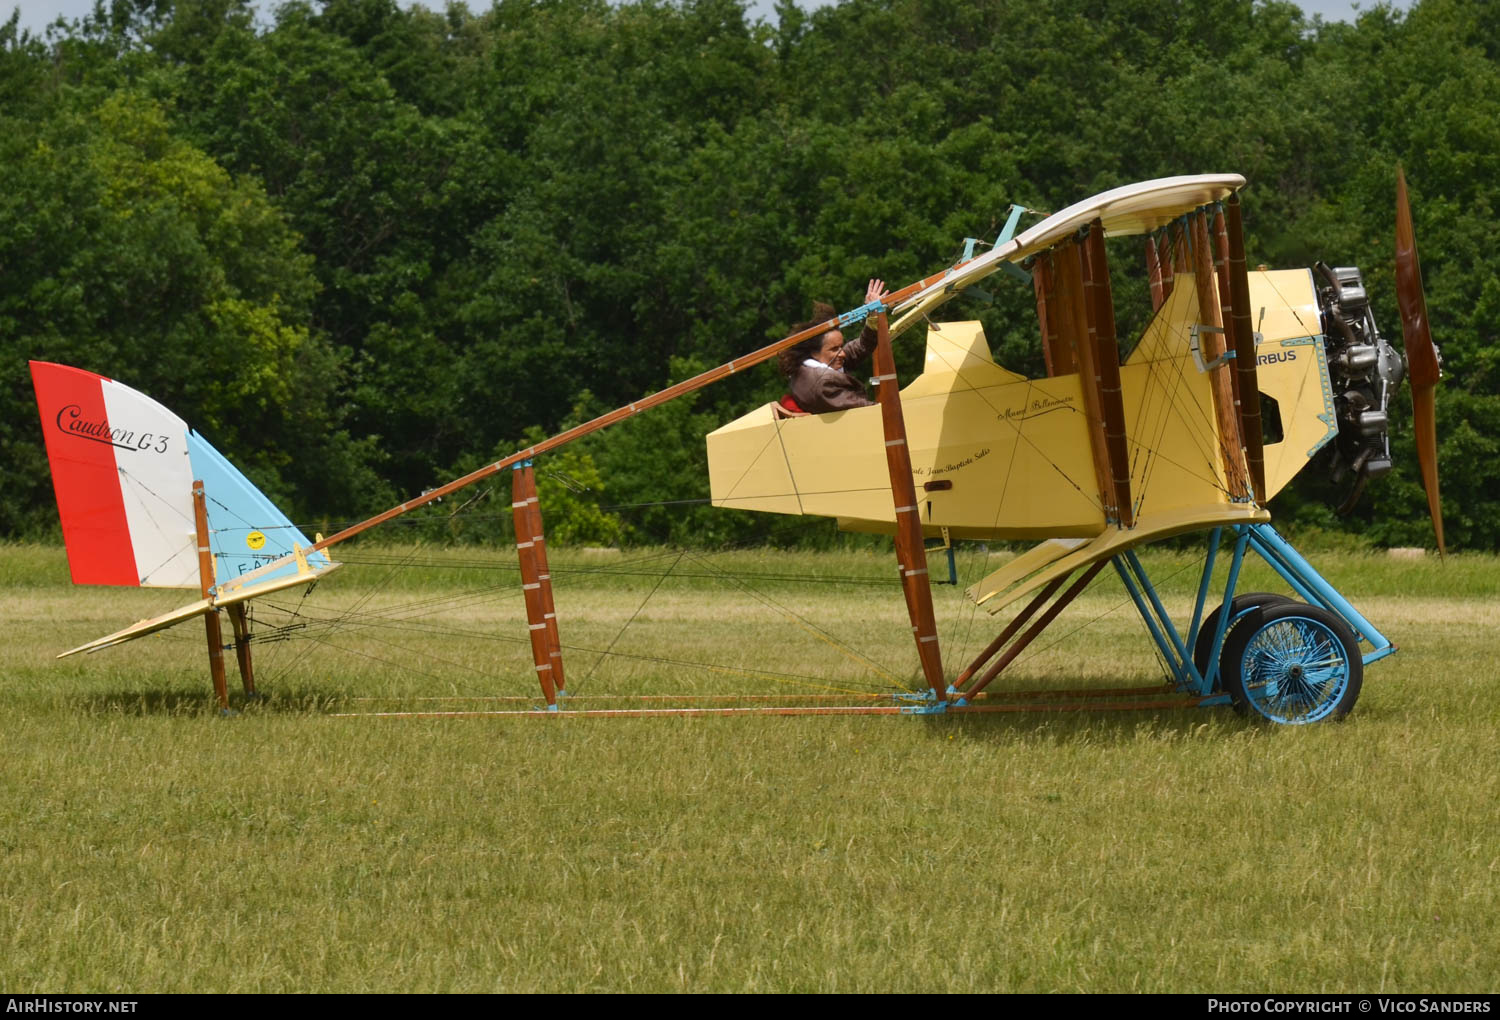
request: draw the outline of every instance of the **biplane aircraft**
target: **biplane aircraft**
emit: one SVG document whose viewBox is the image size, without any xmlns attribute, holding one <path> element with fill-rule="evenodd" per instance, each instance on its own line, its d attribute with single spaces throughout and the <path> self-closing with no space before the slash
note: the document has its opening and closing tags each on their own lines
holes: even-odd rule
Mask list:
<svg viewBox="0 0 1500 1020">
<path fill-rule="evenodd" d="M 534 666 L 549 710 L 567 705 L 561 641 L 532 462 L 553 449 L 767 360 L 803 340 L 862 321 L 875 325 L 874 405 L 824 415 L 795 414 L 767 403 L 707 436 L 712 503 L 739 510 L 834 517 L 843 529 L 891 534 L 926 691 L 846 711 L 921 713 L 1007 711 L 1068 707 L 1068 700 L 1017 705 L 986 689 L 1106 566 L 1116 571 L 1167 665 L 1165 685 L 1117 691 L 1113 704 L 1089 690 L 1080 704 L 1131 707 L 1232 704 L 1280 723 L 1305 723 L 1343 716 L 1359 697 L 1364 667 L 1396 648 L 1272 528 L 1266 504 L 1321 450 L 1354 492 L 1390 468 L 1387 408 L 1403 377 L 1412 380 L 1419 456 L 1440 552 L 1443 544 L 1436 471 L 1433 396 L 1440 363 L 1428 329 L 1404 180 L 1398 176 L 1397 280 L 1406 358 L 1379 334 L 1357 268 L 1248 269 L 1244 253 L 1237 174 L 1162 178 L 1111 190 L 1047 216 L 1018 234 L 1018 207 L 992 248 L 898 291 L 535 444 L 326 538 L 304 536 L 222 457 L 166 408 L 121 384 L 77 369 L 34 362 L 32 368 L 74 582 L 195 587 L 198 600 L 62 654 L 99 650 L 202 615 L 218 701 L 228 707 L 218 615 L 229 613 L 243 684 L 253 692 L 247 601 L 323 577 L 338 567 L 326 551 L 349 538 L 508 468 Z M 980 655 L 950 677 L 939 649 L 924 543 L 931 538 L 1038 542 L 965 593 L 991 614 L 1020 606 Z M 979 322 L 933 321 L 940 306 L 999 270 L 1020 277 L 1034 289 L 1046 376 L 1028 379 L 995 363 Z M 1206 534 L 1206 551 L 1192 616 L 1180 630 L 1163 605 L 1136 551 L 1150 542 L 1196 532 Z M 1121 360 L 1104 238 L 1143 236 L 1153 313 L 1142 335 Z M 927 328 L 924 371 L 900 389 L 891 341 L 922 324 Z M 1237 592 L 1242 565 L 1252 552 L 1271 566 L 1295 596 Z M 1208 613 L 1220 547 L 1230 549 L 1221 600 Z"/>
</svg>

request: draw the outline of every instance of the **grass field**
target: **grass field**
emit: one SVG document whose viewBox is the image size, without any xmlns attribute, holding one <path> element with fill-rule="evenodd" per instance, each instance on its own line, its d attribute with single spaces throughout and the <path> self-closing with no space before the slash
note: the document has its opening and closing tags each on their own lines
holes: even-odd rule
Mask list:
<svg viewBox="0 0 1500 1020">
<path fill-rule="evenodd" d="M 1500 695 L 1493 662 L 1500 625 L 1500 562 L 1482 556 L 1413 561 L 1345 552 L 1312 559 L 1403 650 L 1368 670 L 1360 703 L 1347 723 L 1297 728 L 1261 726 L 1225 710 L 948 717 L 370 717 L 371 712 L 529 708 L 535 691 L 513 563 L 504 554 L 365 547 L 303 602 L 295 592 L 259 613 L 258 671 L 268 698 L 221 719 L 209 696 L 201 625 L 193 624 L 95 655 L 54 660 L 55 653 L 182 602 L 181 593 L 71 588 L 60 549 L 0 547 L 0 705 L 0 987 L 8 991 L 528 991 L 538 990 L 1493 991 L 1500 943 Z M 633 693 L 864 693 L 920 683 L 890 558 L 867 553 L 560 551 L 553 555 L 570 682 L 582 706 Z M 1112 578 L 1071 607 L 1007 680 L 1010 687 L 1142 685 L 1162 677 L 1143 628 Z M 950 676 L 1000 628 L 945 586 L 936 590 Z M 1161 551 L 1146 560 L 1179 613 L 1197 580 L 1191 556 Z M 971 551 L 959 559 L 966 581 L 1000 562 Z"/>
</svg>

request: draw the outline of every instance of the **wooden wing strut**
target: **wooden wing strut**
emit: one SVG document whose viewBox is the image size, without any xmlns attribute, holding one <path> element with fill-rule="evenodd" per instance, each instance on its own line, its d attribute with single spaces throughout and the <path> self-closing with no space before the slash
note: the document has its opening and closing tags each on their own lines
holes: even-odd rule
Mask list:
<svg viewBox="0 0 1500 1020">
<path fill-rule="evenodd" d="M 1107 516 L 1113 516 L 1110 478 L 1106 472 L 1107 456 L 1103 426 L 1103 415 L 1096 386 L 1093 354 L 1087 331 L 1088 316 L 1079 250 L 1076 244 L 1069 242 L 1058 246 L 1052 254 L 1054 295 L 1048 304 L 1049 319 L 1053 317 L 1060 344 L 1072 353 L 1080 379 L 1092 459 L 1099 501 Z"/>
<path fill-rule="evenodd" d="M 538 492 L 535 483 L 534 467 L 527 465 L 524 469 L 528 494 L 527 510 L 531 523 L 531 530 L 536 567 L 549 651 L 549 659 L 553 667 L 553 678 L 558 697 L 565 695 L 565 680 L 555 602 Z"/>
<path fill-rule="evenodd" d="M 1165 301 L 1167 291 L 1163 281 L 1163 275 L 1157 245 L 1154 236 L 1148 235 L 1146 239 L 1146 250 L 1145 254 L 1150 292 L 1153 312 L 1159 311 Z"/>
<path fill-rule="evenodd" d="M 539 529 L 539 513 L 534 524 L 531 508 L 536 504 L 534 475 L 530 461 L 513 466 L 513 492 L 512 509 L 533 660 L 544 698 L 550 708 L 556 709 L 558 692 L 561 688 L 560 649 L 556 650 L 555 659 L 553 643 L 550 637 L 541 575 L 546 572 L 539 563 L 545 563 L 545 553 L 538 557 L 536 533 Z M 555 614 L 553 614 L 551 633 L 555 633 Z M 550 591 L 550 577 L 545 581 Z"/>
<path fill-rule="evenodd" d="M 229 605 L 226 610 L 231 622 L 235 640 L 234 645 L 238 664 L 245 693 L 252 696 L 256 694 L 254 679 L 250 644 L 251 640 L 250 624 L 245 603 L 240 602 Z"/>
<path fill-rule="evenodd" d="M 1233 318 L 1233 313 L 1230 298 L 1230 287 L 1228 269 L 1228 240 L 1224 212 L 1220 209 L 1216 211 L 1214 218 L 1215 250 L 1215 268 L 1220 307 L 1220 323 L 1226 327 L 1226 344 L 1232 342 L 1227 329 Z M 1233 393 L 1237 405 L 1239 380 L 1237 373 L 1229 372 Z"/>
<path fill-rule="evenodd" d="M 877 343 L 873 360 L 877 384 L 877 402 L 881 408 L 886 455 L 895 511 L 896 532 L 895 539 L 900 576 L 924 677 L 938 702 L 945 700 L 946 692 L 921 525 L 894 359 L 891 347 L 887 313 L 880 313 L 876 319 Z"/>
<path fill-rule="evenodd" d="M 1251 318 L 1248 276 L 1244 244 L 1240 203 L 1237 194 L 1232 194 L 1226 202 L 1226 226 L 1228 250 L 1229 287 L 1232 316 L 1230 333 L 1236 356 L 1236 375 L 1238 379 L 1238 405 L 1246 461 L 1255 500 L 1264 500 L 1266 493 L 1262 428 L 1258 385 L 1257 356 Z"/>
<path fill-rule="evenodd" d="M 1210 370 L 1210 382 L 1221 448 L 1221 460 L 1229 492 L 1233 497 L 1243 499 L 1249 495 L 1239 419 L 1235 406 L 1235 395 L 1228 364 L 1221 361 L 1227 346 L 1222 331 L 1223 322 L 1206 218 L 1201 211 L 1190 216 L 1194 266 L 1194 278 L 1199 307 L 1198 322 L 1210 329 L 1200 333 L 1200 351 L 1206 363 L 1221 362 Z"/>
<path fill-rule="evenodd" d="M 1057 300 L 1055 278 L 1054 255 L 1049 251 L 1039 253 L 1033 265 L 1032 272 L 1038 319 L 1042 337 L 1042 347 L 1047 376 L 1052 377 L 1072 374 L 1078 371 L 1075 356 L 1067 338 L 1060 333 L 1058 325 L 1058 309 L 1053 306 Z"/>
<path fill-rule="evenodd" d="M 1082 259 L 1088 317 L 1088 341 L 1092 354 L 1094 382 L 1098 395 L 1104 433 L 1106 458 L 1105 473 L 1110 483 L 1110 497 L 1114 506 L 1113 517 L 1123 529 L 1134 527 L 1134 510 L 1131 493 L 1130 472 L 1117 341 L 1102 221 L 1096 219 L 1091 222 L 1080 248 Z"/>
</svg>

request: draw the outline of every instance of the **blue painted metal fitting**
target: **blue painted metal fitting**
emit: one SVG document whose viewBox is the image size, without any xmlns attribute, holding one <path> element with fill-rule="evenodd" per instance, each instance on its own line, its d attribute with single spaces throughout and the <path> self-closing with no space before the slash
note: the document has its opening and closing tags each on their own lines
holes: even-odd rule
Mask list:
<svg viewBox="0 0 1500 1020">
<path fill-rule="evenodd" d="M 1007 220 L 995 243 L 996 248 L 1002 245 L 1013 237 L 1022 214 L 1027 211 L 1025 207 L 1017 204 L 1013 204 L 1009 207 Z"/>
<path fill-rule="evenodd" d="M 901 708 L 899 713 L 913 715 L 936 715 L 945 713 L 949 702 L 943 701 L 925 705 L 916 705 Z"/>
<path fill-rule="evenodd" d="M 879 301 L 873 301 L 840 315 L 837 322 L 840 327 L 862 322 L 870 316 L 884 313 L 888 310 L 886 305 Z"/>
</svg>

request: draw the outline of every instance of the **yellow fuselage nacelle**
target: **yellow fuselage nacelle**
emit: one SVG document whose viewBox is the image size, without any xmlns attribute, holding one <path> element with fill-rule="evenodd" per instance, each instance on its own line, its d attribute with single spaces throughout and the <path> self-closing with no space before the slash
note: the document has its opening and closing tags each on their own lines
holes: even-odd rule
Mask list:
<svg viewBox="0 0 1500 1020">
<path fill-rule="evenodd" d="M 994 539 L 1096 536 L 1107 526 L 1093 459 L 1080 379 L 1076 374 L 1031 380 L 995 365 L 978 322 L 936 323 L 929 330 L 924 372 L 900 392 L 922 522 L 930 535 L 946 527 L 955 538 Z M 712 498 L 715 506 L 768 512 L 836 517 L 846 529 L 891 531 L 894 514 L 879 407 L 784 419 L 768 404 L 712 432 L 707 438 Z M 1191 277 L 1184 273 L 1121 369 L 1133 497 L 1138 521 L 1157 516 L 1192 519 L 1196 511 L 1213 520 L 1230 501 L 1210 380 L 1190 347 L 1199 309 Z M 1308 270 L 1251 273 L 1251 299 L 1263 337 L 1258 353 L 1259 387 L 1267 404 L 1266 501 L 1279 490 L 1336 431 L 1315 294 Z"/>
</svg>

